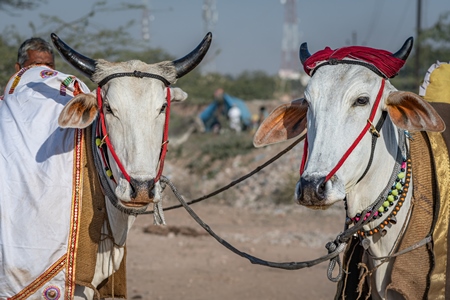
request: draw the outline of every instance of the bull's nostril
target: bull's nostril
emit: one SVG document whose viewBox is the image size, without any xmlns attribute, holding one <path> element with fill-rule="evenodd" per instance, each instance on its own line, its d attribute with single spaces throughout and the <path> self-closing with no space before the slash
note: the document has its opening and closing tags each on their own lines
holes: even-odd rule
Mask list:
<svg viewBox="0 0 450 300">
<path fill-rule="evenodd" d="M 130 183 L 129 181 L 131 191 L 130 196 L 133 199 L 135 199 L 137 195 L 137 191 L 136 190 L 135 185 L 137 182 L 132 177 L 130 181 Z"/>
<path fill-rule="evenodd" d="M 297 200 L 299 199 L 302 199 L 303 197 L 303 192 L 302 183 L 303 179 L 301 179 L 297 182 L 296 187 L 295 193 Z"/>
<path fill-rule="evenodd" d="M 316 191 L 317 198 L 320 200 L 324 200 L 325 199 L 326 185 L 325 178 L 322 178 L 317 186 Z"/>
</svg>

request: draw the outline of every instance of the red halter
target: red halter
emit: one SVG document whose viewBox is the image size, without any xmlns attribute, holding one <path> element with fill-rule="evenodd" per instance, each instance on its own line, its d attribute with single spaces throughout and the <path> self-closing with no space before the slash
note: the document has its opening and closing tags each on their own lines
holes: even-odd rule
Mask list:
<svg viewBox="0 0 450 300">
<path fill-rule="evenodd" d="M 129 175 L 120 161 L 109 138 L 105 122 L 105 119 L 103 111 L 103 102 L 101 94 L 101 89 L 100 85 L 97 89 L 97 95 L 98 107 L 100 116 L 101 130 L 104 135 L 101 142 L 105 142 L 116 163 L 118 167 L 127 181 L 130 182 L 130 177 Z M 167 87 L 167 94 L 166 98 L 167 102 L 164 131 L 163 133 L 162 148 L 160 153 L 158 171 L 156 176 L 154 179 L 155 184 L 159 180 L 162 174 L 168 143 L 168 133 L 170 114 L 170 103 L 171 96 L 170 91 L 170 87 Z"/>
<path fill-rule="evenodd" d="M 351 153 L 356 147 L 362 139 L 367 131 L 371 128 L 371 131 L 375 129 L 373 125 L 373 120 L 377 111 L 385 85 L 385 80 L 383 77 L 380 88 L 378 92 L 376 100 L 372 109 L 366 125 L 363 129 L 359 135 L 340 160 L 337 164 L 330 172 L 326 177 L 323 183 L 327 182 L 337 171 L 340 168 Z M 308 141 L 306 136 L 304 143 L 304 147 L 302 159 L 300 169 L 300 176 L 303 174 L 306 162 L 308 151 Z"/>
</svg>

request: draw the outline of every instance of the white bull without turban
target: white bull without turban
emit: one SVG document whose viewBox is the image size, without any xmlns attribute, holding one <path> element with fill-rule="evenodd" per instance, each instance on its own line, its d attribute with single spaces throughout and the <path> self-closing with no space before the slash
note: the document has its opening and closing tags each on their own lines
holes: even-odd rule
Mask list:
<svg viewBox="0 0 450 300">
<path fill-rule="evenodd" d="M 137 215 L 151 203 L 159 204 L 161 189 L 158 179 L 161 174 L 167 138 L 168 110 L 170 102 L 184 101 L 188 95 L 180 89 L 169 86 L 200 64 L 210 45 L 212 36 L 209 32 L 200 44 L 190 53 L 181 59 L 151 64 L 135 60 L 117 63 L 91 59 L 76 52 L 52 33 L 52 39 L 57 49 L 66 60 L 98 85 L 98 90 L 90 93 L 86 86 L 75 77 L 41 66 L 21 69 L 10 81 L 4 100 L 0 101 L 0 130 L 2 142 L 0 146 L 0 168 L 5 175 L 0 178 L 0 299 L 91 299 L 99 295 L 97 290 L 102 283 L 118 270 L 125 253 L 124 248 L 127 234 Z M 106 192 L 106 196 L 101 195 L 106 212 L 97 232 L 90 224 L 82 224 L 84 208 L 94 205 L 84 201 L 86 190 Z M 87 237 L 99 236 L 91 270 L 83 270 L 76 258 L 86 249 L 79 249 L 81 229 L 86 227 Z M 98 134 L 101 141 L 109 144 L 107 148 L 94 146 L 91 152 L 87 150 Z M 81 282 L 77 277 L 80 271 L 90 273 L 88 282 Z M 102 188 L 90 186 L 98 175 L 101 179 Z M 92 160 L 97 162 L 97 171 L 93 167 Z M 93 140 L 83 139 L 91 133 Z M 99 205 L 92 214 L 98 215 Z M 165 222 L 161 215 L 157 222 Z"/>
</svg>

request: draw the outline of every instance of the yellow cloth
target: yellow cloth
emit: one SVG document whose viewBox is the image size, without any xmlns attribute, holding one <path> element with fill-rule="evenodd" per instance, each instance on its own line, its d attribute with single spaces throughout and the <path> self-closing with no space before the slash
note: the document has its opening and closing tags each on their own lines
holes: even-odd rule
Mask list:
<svg viewBox="0 0 450 300">
<path fill-rule="evenodd" d="M 435 63 L 428 71 L 429 73 L 425 76 L 424 85 L 424 99 L 430 102 L 439 102 L 450 103 L 450 64 L 444 63 Z"/>
<path fill-rule="evenodd" d="M 448 232 L 450 216 L 450 204 L 448 200 L 450 196 L 450 162 L 446 145 L 440 133 L 428 133 L 435 163 L 436 173 L 440 195 L 439 214 L 434 230 L 433 235 L 435 262 L 435 267 L 430 278 L 430 289 L 428 295 L 429 299 L 445 299 L 446 293 L 447 270 L 448 258 Z M 442 63 L 438 61 L 429 68 L 425 77 L 420 92 L 424 99 L 430 102 L 450 103 L 450 64 L 446 63 Z"/>
<path fill-rule="evenodd" d="M 441 134 L 439 133 L 428 133 L 436 168 L 436 177 L 438 182 L 440 201 L 440 208 L 438 218 L 433 232 L 433 236 L 435 263 L 435 267 L 431 275 L 431 285 L 428 295 L 430 299 L 445 299 L 446 290 L 448 255 L 448 240 L 447 242 L 449 224 L 450 212 L 449 194 L 450 192 L 450 163 L 446 146 Z"/>
</svg>

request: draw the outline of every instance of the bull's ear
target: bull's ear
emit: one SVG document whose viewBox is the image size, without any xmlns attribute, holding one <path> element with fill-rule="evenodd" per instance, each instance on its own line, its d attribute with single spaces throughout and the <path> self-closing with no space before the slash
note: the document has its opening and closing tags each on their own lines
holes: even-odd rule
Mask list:
<svg viewBox="0 0 450 300">
<path fill-rule="evenodd" d="M 171 101 L 178 102 L 180 102 L 186 100 L 188 96 L 189 95 L 180 88 L 176 88 L 176 87 L 174 88 L 170 88 L 171 94 Z"/>
<path fill-rule="evenodd" d="M 441 132 L 445 130 L 445 123 L 436 111 L 429 103 L 419 96 L 411 92 L 396 91 L 390 93 L 386 101 L 387 110 L 391 119 L 396 126 L 402 129 L 413 131 L 426 131 Z"/>
<path fill-rule="evenodd" d="M 307 102 L 303 98 L 295 100 L 290 103 L 281 105 L 274 109 L 266 119 L 262 122 L 254 136 L 253 143 L 255 147 L 259 147 L 288 140 L 289 139 L 297 137 L 301 138 L 306 135 L 306 129 L 307 125 L 306 120 L 306 115 L 308 108 Z"/>
<path fill-rule="evenodd" d="M 98 112 L 98 108 L 96 99 L 95 94 L 91 93 L 89 94 L 79 94 L 70 100 L 65 106 L 59 115 L 58 122 L 61 128 L 85 128 L 90 125 L 94 121 L 96 117 Z"/>
</svg>

